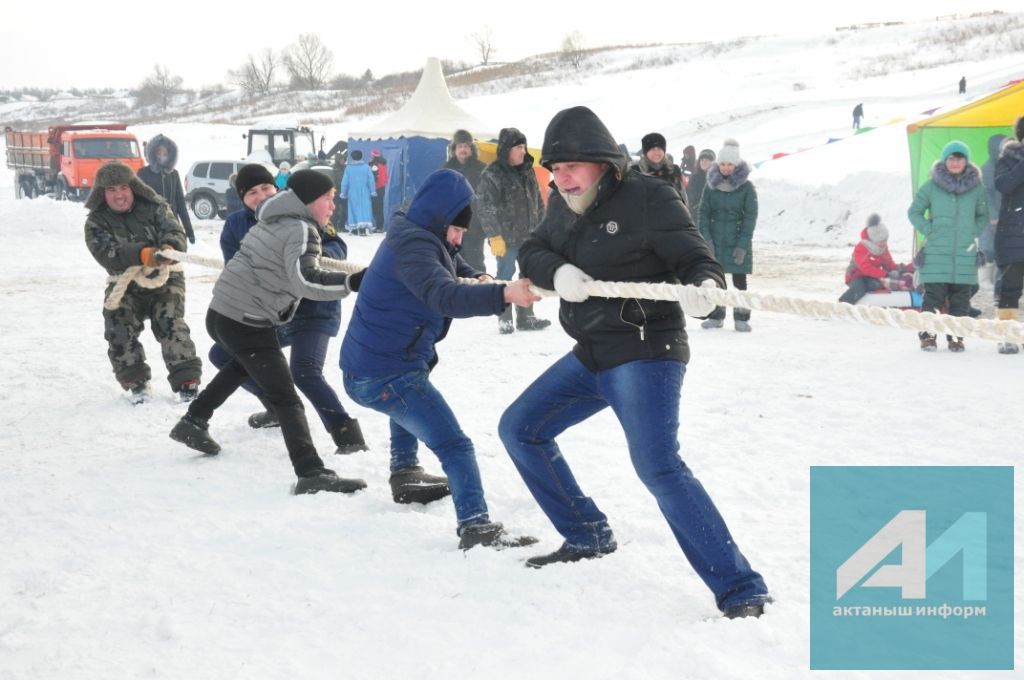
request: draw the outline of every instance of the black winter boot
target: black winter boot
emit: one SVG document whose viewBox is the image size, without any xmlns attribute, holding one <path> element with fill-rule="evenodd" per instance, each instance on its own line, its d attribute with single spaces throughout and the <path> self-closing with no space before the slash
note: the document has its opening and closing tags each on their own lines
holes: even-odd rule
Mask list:
<svg viewBox="0 0 1024 680">
<path fill-rule="evenodd" d="M 138 405 L 149 401 L 151 394 L 150 387 L 148 381 L 140 380 L 126 385 L 125 388 L 128 392 L 128 398 L 130 403 L 134 405 Z"/>
<path fill-rule="evenodd" d="M 272 405 L 262 397 L 258 397 L 265 410 L 251 415 L 248 420 L 249 427 L 255 429 L 275 427 L 279 427 L 280 423 Z"/>
<path fill-rule="evenodd" d="M 333 440 L 337 447 L 335 453 L 340 455 L 351 454 L 356 452 L 369 450 L 366 444 L 359 424 L 357 420 L 347 416 L 347 420 L 340 424 L 330 431 Z"/>
<path fill-rule="evenodd" d="M 499 334 L 509 334 L 513 333 L 515 329 L 513 319 L 512 305 L 509 305 L 499 317 Z"/>
<path fill-rule="evenodd" d="M 539 542 L 536 538 L 528 536 L 512 536 L 506 533 L 501 523 L 491 522 L 482 524 L 471 524 L 460 528 L 458 532 L 460 538 L 459 549 L 468 550 L 479 545 L 500 550 L 507 548 L 528 546 Z"/>
<path fill-rule="evenodd" d="M 727 607 L 724 612 L 724 616 L 729 619 L 744 618 L 759 618 L 764 612 L 764 605 L 761 603 L 743 604 Z"/>
<path fill-rule="evenodd" d="M 172 429 L 169 435 L 171 439 L 180 442 L 193 449 L 208 455 L 217 455 L 222 447 L 208 434 L 208 421 L 186 413 Z"/>
<path fill-rule="evenodd" d="M 367 487 L 366 481 L 360 479 L 339 477 L 333 470 L 322 468 L 303 476 L 299 476 L 293 490 L 294 495 L 314 494 L 319 492 L 348 493 L 353 493 Z"/>
<path fill-rule="evenodd" d="M 404 504 L 418 503 L 425 504 L 435 501 L 450 495 L 447 477 L 426 474 L 420 465 L 399 470 L 391 474 L 389 481 L 391 487 L 394 502 Z"/>
<path fill-rule="evenodd" d="M 548 565 L 558 563 L 568 563 L 591 559 L 600 558 L 617 550 L 617 544 L 613 543 L 611 545 L 600 549 L 576 550 L 570 548 L 564 544 L 557 550 L 551 553 L 535 556 L 526 560 L 526 567 L 541 568 Z"/>
<path fill-rule="evenodd" d="M 516 306 L 516 329 L 524 331 L 541 330 L 551 326 L 551 321 L 536 317 L 533 312 L 533 305 L 525 308 Z"/>
</svg>

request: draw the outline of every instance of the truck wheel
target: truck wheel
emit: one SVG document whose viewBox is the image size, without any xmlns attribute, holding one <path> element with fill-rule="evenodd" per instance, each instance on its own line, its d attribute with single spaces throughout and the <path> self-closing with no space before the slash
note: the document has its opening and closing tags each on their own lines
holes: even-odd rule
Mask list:
<svg viewBox="0 0 1024 680">
<path fill-rule="evenodd" d="M 218 206 L 215 198 L 208 194 L 200 194 L 192 200 L 192 211 L 197 219 L 206 220 L 213 219 L 218 213 Z"/>
</svg>

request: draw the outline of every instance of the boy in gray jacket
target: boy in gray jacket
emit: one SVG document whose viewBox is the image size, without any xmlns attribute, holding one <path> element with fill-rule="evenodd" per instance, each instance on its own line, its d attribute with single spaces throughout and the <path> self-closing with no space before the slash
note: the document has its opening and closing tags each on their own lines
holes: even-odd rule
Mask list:
<svg viewBox="0 0 1024 680">
<path fill-rule="evenodd" d="M 171 432 L 169 437 L 205 454 L 216 455 L 221 448 L 208 432 L 208 422 L 216 409 L 250 377 L 257 385 L 278 416 L 285 443 L 298 480 L 294 489 L 295 495 L 322 491 L 350 493 L 366 487 L 364 480 L 341 478 L 325 467 L 312 442 L 302 404 L 298 396 L 275 329 L 292 319 L 301 299 L 338 300 L 349 294 L 348 275 L 319 268 L 321 245 L 317 225 L 326 225 L 334 209 L 334 188 L 331 179 L 317 171 L 305 170 L 291 174 L 287 190 L 265 201 L 258 210 L 258 222 L 246 235 L 237 254 L 227 263 L 214 288 L 206 323 L 209 335 L 229 353 L 231 359 L 198 396 Z"/>
</svg>

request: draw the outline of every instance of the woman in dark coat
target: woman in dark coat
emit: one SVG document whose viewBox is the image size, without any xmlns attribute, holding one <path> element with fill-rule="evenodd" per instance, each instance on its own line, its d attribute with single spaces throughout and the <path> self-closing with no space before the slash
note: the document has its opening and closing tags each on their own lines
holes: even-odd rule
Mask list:
<svg viewBox="0 0 1024 680">
<path fill-rule="evenodd" d="M 1002 283 L 998 301 L 998 319 L 1015 321 L 1019 319 L 1018 307 L 1024 286 L 1024 142 L 1024 115 L 1016 121 L 1015 130 L 1017 141 L 1005 141 L 996 164 L 995 187 L 1000 193 L 1001 199 L 995 239 L 996 262 L 1001 274 Z M 1018 353 L 1019 345 L 1012 343 L 999 343 L 999 353 Z"/>
<path fill-rule="evenodd" d="M 166 200 L 175 216 L 181 224 L 190 243 L 195 244 L 195 237 L 190 217 L 186 205 L 183 188 L 179 173 L 175 168 L 178 157 L 177 145 L 170 139 L 159 133 L 150 140 L 146 147 L 145 152 L 148 165 L 140 169 L 137 174 L 138 178 Z"/>
</svg>

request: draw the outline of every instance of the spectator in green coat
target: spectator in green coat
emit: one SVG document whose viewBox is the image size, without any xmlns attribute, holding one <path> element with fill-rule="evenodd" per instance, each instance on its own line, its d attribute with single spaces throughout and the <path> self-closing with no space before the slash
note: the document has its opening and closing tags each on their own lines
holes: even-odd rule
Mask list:
<svg viewBox="0 0 1024 680">
<path fill-rule="evenodd" d="M 925 289 L 922 311 L 936 312 L 945 307 L 951 316 L 968 316 L 971 297 L 977 289 L 977 270 L 978 238 L 987 227 L 989 214 L 980 171 L 970 160 L 970 149 L 961 141 L 953 140 L 943 148 L 940 159 L 932 168 L 931 177 L 918 191 L 908 211 L 908 217 L 923 239 L 923 260 L 919 268 L 919 280 Z M 922 351 L 936 351 L 936 335 L 922 331 L 919 335 Z M 955 352 L 964 352 L 963 339 L 947 335 L 948 349 Z"/>
<path fill-rule="evenodd" d="M 707 171 L 707 182 L 699 204 L 698 221 L 700 232 L 712 248 L 725 273 L 732 275 L 733 285 L 739 290 L 747 290 L 747 276 L 752 273 L 752 236 L 757 222 L 758 204 L 755 186 L 748 180 L 751 169 L 748 163 L 741 158 L 738 142 L 734 139 L 726 139 L 715 163 Z M 736 332 L 750 332 L 750 309 L 734 307 L 733 314 Z M 722 328 L 726 313 L 725 307 L 718 307 L 701 325 L 704 329 Z"/>
</svg>

